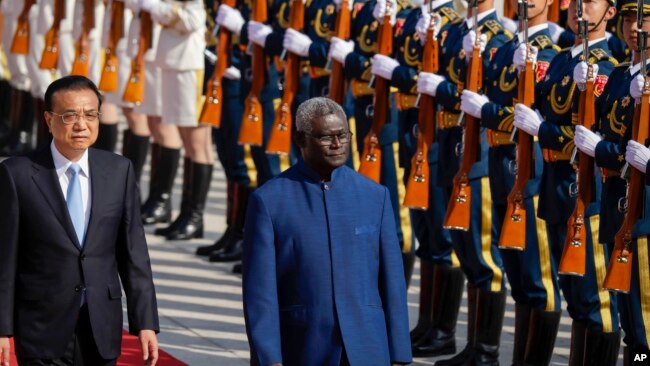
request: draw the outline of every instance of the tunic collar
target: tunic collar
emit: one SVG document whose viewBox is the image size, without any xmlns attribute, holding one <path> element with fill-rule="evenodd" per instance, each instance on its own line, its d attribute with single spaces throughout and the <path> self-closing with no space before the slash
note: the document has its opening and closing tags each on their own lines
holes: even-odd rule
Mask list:
<svg viewBox="0 0 650 366">
<path fill-rule="evenodd" d="M 321 179 L 320 174 L 307 165 L 301 157 L 296 164 L 297 169 L 307 178 L 315 183 L 322 183 Z M 331 180 L 328 182 L 335 182 L 338 177 L 342 176 L 344 170 L 348 168 L 344 165 L 334 169 L 331 175 Z"/>
</svg>

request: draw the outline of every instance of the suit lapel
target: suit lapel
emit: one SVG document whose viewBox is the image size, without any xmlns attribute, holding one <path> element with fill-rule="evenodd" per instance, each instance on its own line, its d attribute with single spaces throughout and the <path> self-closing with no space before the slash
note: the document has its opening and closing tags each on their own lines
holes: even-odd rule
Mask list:
<svg viewBox="0 0 650 366">
<path fill-rule="evenodd" d="M 32 177 L 36 185 L 52 209 L 55 215 L 67 233 L 74 245 L 80 250 L 81 248 L 68 211 L 64 196 L 63 195 L 51 154 L 50 148 L 48 147 L 38 154 L 33 164 L 34 174 Z"/>
<path fill-rule="evenodd" d="M 101 208 L 104 207 L 106 193 L 109 189 L 108 185 L 109 181 L 108 173 L 105 169 L 105 165 L 100 160 L 93 149 L 89 149 L 89 165 L 91 185 L 91 212 L 86 232 L 86 240 L 84 245 L 84 249 L 93 242 L 93 240 L 89 240 L 96 230 L 100 216 Z"/>
</svg>

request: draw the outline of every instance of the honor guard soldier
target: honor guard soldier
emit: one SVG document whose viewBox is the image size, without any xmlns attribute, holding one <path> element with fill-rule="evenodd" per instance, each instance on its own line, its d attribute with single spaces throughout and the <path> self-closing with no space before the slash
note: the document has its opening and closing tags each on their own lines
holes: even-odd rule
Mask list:
<svg viewBox="0 0 650 366">
<path fill-rule="evenodd" d="M 420 298 L 418 323 L 411 333 L 412 350 L 415 357 L 429 357 L 456 353 L 455 332 L 460 303 L 464 288 L 464 275 L 452 250 L 451 236 L 448 230 L 442 228 L 446 207 L 443 190 L 437 185 L 438 153 L 438 144 L 434 141 L 428 148 L 427 160 L 429 167 L 429 175 L 425 177 L 424 189 L 428 189 L 428 207 L 425 211 L 420 208 L 410 210 L 410 216 L 415 236 L 420 244 L 416 252 L 421 261 L 420 272 Z M 395 95 L 398 111 L 399 163 L 404 169 L 403 181 L 407 190 L 412 171 L 419 168 L 411 165 L 411 157 L 417 154 L 418 148 L 420 113 L 430 113 L 430 126 L 434 128 L 434 104 L 428 112 L 416 105 L 417 93 L 417 75 L 422 69 L 427 56 L 425 43 L 434 41 L 427 39 L 427 33 L 432 26 L 434 38 L 440 43 L 450 27 L 460 25 L 464 19 L 453 9 L 453 4 L 448 0 L 437 0 L 432 2 L 412 1 L 414 7 L 407 11 L 404 23 L 396 35 L 394 41 L 393 59 L 383 56 L 376 56 L 373 65 L 378 65 L 377 59 L 381 59 L 384 64 L 395 66 L 391 72 L 391 84 L 399 90 Z M 438 57 L 440 62 L 444 57 Z"/>
<path fill-rule="evenodd" d="M 363 160 L 364 139 L 370 131 L 373 120 L 373 99 L 374 87 L 369 82 L 373 74 L 372 69 L 373 56 L 378 52 L 378 34 L 387 9 L 390 13 L 391 24 L 399 31 L 403 24 L 406 13 L 402 11 L 410 5 L 405 2 L 396 2 L 392 0 L 371 0 L 362 4 L 355 2 L 349 42 L 333 37 L 330 47 L 330 57 L 343 64 L 346 79 L 350 80 L 350 90 L 354 99 L 354 113 L 356 124 L 356 142 L 359 156 Z M 397 122 L 389 112 L 382 130 L 378 132 L 378 144 L 381 151 L 380 176 L 379 182 L 389 189 L 404 261 L 405 276 L 408 284 L 412 273 L 414 258 L 414 241 L 408 209 L 400 207 L 403 197 L 404 188 L 402 179 L 403 173 L 396 158 L 398 154 L 398 133 Z M 377 70 L 381 67 L 375 67 L 375 74 L 390 81 L 390 75 Z"/>
<path fill-rule="evenodd" d="M 117 121 L 116 109 L 120 107 L 129 127 L 123 131 L 122 148 L 122 154 L 132 161 L 137 182 L 140 182 L 141 175 L 150 147 L 150 132 L 146 114 L 134 111 L 135 103 L 126 101 L 123 98 L 130 75 L 131 67 L 131 59 L 128 53 L 130 47 L 129 42 L 138 40 L 138 34 L 132 34 L 133 38 L 129 38 L 129 30 L 132 24 L 138 24 L 134 19 L 135 14 L 122 0 L 109 0 L 106 6 L 104 14 L 102 45 L 102 51 L 104 55 L 104 59 L 100 66 L 101 73 L 99 87 L 104 93 L 105 101 L 116 107 L 111 109 L 110 113 L 114 115 L 106 121 Z M 110 129 L 116 128 L 117 123 L 110 125 L 100 125 L 100 140 L 103 140 L 101 128 Z M 105 146 L 109 150 L 114 142 L 108 142 Z M 112 131 L 108 134 L 117 137 L 117 131 Z M 103 110 L 103 114 L 108 113 L 108 110 Z"/>
<path fill-rule="evenodd" d="M 623 0 L 620 4 L 621 31 L 630 50 L 634 50 L 632 62 L 619 65 L 610 75 L 597 114 L 597 126 L 600 136 L 579 126 L 576 129 L 575 143 L 580 150 L 593 156 L 602 174 L 604 182 L 601 203 L 600 241 L 606 245 L 611 254 L 617 237 L 626 233 L 619 232 L 629 211 L 630 200 L 643 202 L 641 198 L 628 196 L 628 192 L 635 191 L 630 187 L 631 169 L 639 168 L 642 173 L 646 173 L 646 166 L 639 157 L 647 156 L 647 149 L 635 141 L 630 141 L 635 131 L 636 118 L 643 118 L 639 115 L 635 116 L 635 111 L 644 89 L 645 79 L 642 68 L 647 69 L 648 52 L 641 49 L 647 46 L 647 34 L 650 30 L 650 3 L 646 0 L 639 1 L 643 4 L 642 14 L 638 14 L 638 1 L 630 0 Z M 631 285 L 627 294 L 620 291 L 617 299 L 620 316 L 621 326 L 625 333 L 624 341 L 627 346 L 624 351 L 624 364 L 632 364 L 635 356 L 641 354 L 648 354 L 648 331 L 650 324 L 644 305 L 650 303 L 639 286 L 650 277 L 647 264 L 648 252 L 646 219 L 642 217 L 637 227 L 644 228 L 635 233 L 636 238 L 630 243 L 633 255 L 631 274 Z M 601 342 L 602 351 L 589 350 L 602 358 L 602 352 L 614 352 L 619 344 L 612 344 L 616 339 L 609 340 L 596 333 L 587 333 L 587 337 Z M 624 158 L 626 154 L 630 157 L 627 168 Z M 646 57 L 645 66 L 642 62 L 643 53 Z M 639 18 L 643 25 L 637 24 Z M 642 189 L 637 194 L 644 194 Z M 607 287 L 619 291 L 623 290 Z"/>
<path fill-rule="evenodd" d="M 546 221 L 547 231 L 554 263 L 551 267 L 560 273 L 560 285 L 568 306 L 569 314 L 573 320 L 570 365 L 601 364 L 603 355 L 596 352 L 606 353 L 600 344 L 608 339 L 617 344 L 616 340 L 619 336 L 615 297 L 602 287 L 608 256 L 607 250 L 599 236 L 600 180 L 579 165 L 581 161 L 589 161 L 589 156 L 580 155 L 577 165 L 581 169 L 575 169 L 571 160 L 574 149 L 574 125 L 590 122 L 581 120 L 590 109 L 594 108 L 593 102 L 599 103 L 609 75 L 617 63 L 611 55 L 605 34 L 606 23 L 616 12 L 614 1 L 597 0 L 582 3 L 574 1 L 570 3 L 569 14 L 578 14 L 569 18 L 569 27 L 575 33 L 582 33 L 573 47 L 562 51 L 552 61 L 544 81 L 538 86 L 534 106 L 537 111 L 518 103 L 515 107 L 514 125 L 533 136 L 537 136 L 543 151 L 544 165 L 541 186 L 538 216 Z M 563 252 L 575 251 L 582 247 L 582 268 L 574 269 L 581 262 L 563 260 Z M 588 73 L 593 84 L 593 95 L 584 95 L 578 97 L 580 90 L 585 88 Z M 576 184 L 577 176 L 587 174 Z M 593 356 L 601 358 L 597 361 L 590 360 Z M 594 165 L 584 164 L 587 170 Z"/>
<path fill-rule="evenodd" d="M 242 42 L 241 37 L 246 28 L 246 21 L 242 15 L 251 9 L 242 1 L 238 1 L 235 8 L 225 4 L 220 4 L 214 14 L 215 25 L 231 32 L 232 47 L 228 51 L 228 67 L 225 71 L 221 82 L 222 96 L 220 103 L 221 113 L 221 119 L 219 128 L 213 128 L 213 138 L 216 144 L 217 154 L 225 173 L 227 181 L 226 200 L 226 229 L 223 235 L 213 244 L 197 248 L 196 255 L 211 257 L 225 248 L 230 250 L 226 256 L 224 252 L 214 258 L 236 260 L 241 256 L 241 251 L 236 247 L 243 238 L 243 228 L 248 195 L 255 185 L 255 170 L 252 166 L 250 172 L 246 161 L 251 165 L 250 150 L 237 143 L 243 116 L 243 106 L 241 100 L 246 96 L 241 94 L 241 63 L 245 46 Z M 209 1 L 205 9 L 211 9 L 210 3 L 217 5 L 217 1 Z M 213 17 L 208 10 L 208 20 Z M 217 54 L 217 58 L 224 56 Z"/>
<path fill-rule="evenodd" d="M 162 112 L 162 125 L 178 128 L 185 152 L 181 209 L 179 215 L 168 227 L 157 229 L 154 234 L 163 236 L 168 240 L 184 240 L 203 237 L 203 214 L 211 180 L 214 161 L 211 138 L 211 125 L 198 123 L 202 99 L 202 91 L 204 74 L 205 26 L 206 14 L 202 0 L 178 1 L 143 0 L 138 3 L 141 11 L 149 12 L 153 20 L 162 25 L 158 41 L 155 63 L 161 68 Z"/>
<path fill-rule="evenodd" d="M 561 302 L 557 280 L 550 270 L 551 262 L 549 244 L 543 221 L 536 218 L 543 161 L 539 144 L 528 142 L 529 150 L 526 155 L 517 156 L 517 149 L 512 138 L 514 104 L 519 100 L 534 97 L 536 83 L 544 80 L 550 62 L 560 49 L 553 44 L 547 21 L 549 6 L 545 0 L 535 0 L 528 3 L 511 1 L 513 7 L 518 8 L 520 32 L 496 52 L 488 68 L 484 70 L 483 95 L 464 89 L 461 98 L 461 111 L 481 119 L 481 125 L 486 128 L 486 134 L 489 150 L 490 189 L 494 211 L 493 230 L 501 248 L 501 255 L 511 288 L 511 293 L 515 303 L 515 334 L 513 352 L 513 365 L 548 365 L 551 359 L 561 314 Z M 509 226 L 512 214 L 506 215 L 508 205 L 522 205 L 525 209 L 525 226 L 521 231 L 503 230 L 505 220 Z M 533 72 L 532 83 L 525 85 L 521 72 Z M 524 177 L 516 177 L 517 171 L 532 173 Z M 531 69 L 526 69 L 526 63 L 530 59 Z M 549 325 L 544 327 L 537 326 L 545 322 Z M 512 194 L 521 195 L 515 199 Z M 530 135 L 524 137 L 532 140 Z"/>
<path fill-rule="evenodd" d="M 498 21 L 492 0 L 471 3 L 471 14 L 461 26 L 449 30 L 444 41 L 440 46 L 443 57 L 450 51 L 453 56 L 444 69 L 444 76 L 428 73 L 420 73 L 417 84 L 418 92 L 436 96 L 436 102 L 442 105 L 443 111 L 439 113 L 437 138 L 439 143 L 438 174 L 438 185 L 443 188 L 449 205 L 445 219 L 445 226 L 454 229 L 451 233 L 453 246 L 460 259 L 461 267 L 468 279 L 468 343 L 463 351 L 451 359 L 437 362 L 442 365 L 479 364 L 490 364 L 498 362 L 498 351 L 506 297 L 501 259 L 497 247 L 496 238 L 492 237 L 493 214 L 487 168 L 487 154 L 488 146 L 485 138 L 480 138 L 477 123 L 473 116 L 467 116 L 465 129 L 459 126 L 458 110 L 460 103 L 460 88 L 465 87 L 466 76 L 471 75 L 472 79 L 480 74 L 480 70 L 468 71 L 467 63 L 476 48 L 481 57 L 474 65 L 486 69 L 496 51 L 511 38 L 511 34 L 503 28 Z M 470 122 L 475 133 L 473 142 L 463 137 Z M 463 155 L 475 154 L 477 161 L 466 160 L 460 164 L 461 149 Z M 457 213 L 453 206 L 460 208 L 467 207 L 466 211 Z M 471 190 L 470 201 L 465 194 L 466 190 Z M 457 225 L 460 220 L 464 226 Z M 481 321 L 490 318 L 490 322 Z"/>
<path fill-rule="evenodd" d="M 18 0 L 16 1 L 3 1 L 1 5 L 3 13 L 3 47 L 5 51 L 10 78 L 9 83 L 11 87 L 9 116 L 10 126 L 9 139 L 1 152 L 2 156 L 17 154 L 31 150 L 31 141 L 34 118 L 34 111 L 33 102 L 30 92 L 31 82 L 27 65 L 27 59 L 29 48 L 29 33 L 25 34 L 23 30 L 17 28 L 24 25 L 29 26 L 29 16 L 34 0 Z M 32 37 L 36 36 L 32 30 Z"/>
</svg>

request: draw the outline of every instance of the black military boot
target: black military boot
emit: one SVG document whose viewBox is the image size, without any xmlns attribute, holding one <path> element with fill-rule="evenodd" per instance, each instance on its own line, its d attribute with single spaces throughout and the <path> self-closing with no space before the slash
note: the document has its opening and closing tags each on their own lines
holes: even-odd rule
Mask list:
<svg viewBox="0 0 650 366">
<path fill-rule="evenodd" d="M 21 91 L 13 88 L 12 99 L 12 108 L 10 111 L 10 118 L 12 122 L 12 128 L 10 141 L 3 151 L 3 155 L 10 156 L 24 154 L 33 150 L 32 138 L 34 123 L 34 100 L 29 91 Z"/>
<path fill-rule="evenodd" d="M 455 366 L 466 365 L 473 359 L 474 353 L 474 347 L 476 339 L 476 335 L 477 329 L 476 324 L 478 313 L 478 294 L 479 290 L 473 284 L 467 283 L 467 302 L 468 308 L 467 331 L 467 343 L 464 349 L 453 357 L 445 360 L 436 361 L 435 366 Z"/>
<path fill-rule="evenodd" d="M 111 152 L 114 152 L 117 144 L 118 128 L 117 123 L 108 124 L 100 122 L 99 127 L 98 137 L 96 141 L 93 145 L 94 148 L 103 150 Z"/>
<path fill-rule="evenodd" d="M 166 236 L 177 229 L 177 228 L 183 221 L 178 219 L 180 218 L 188 213 L 191 200 L 192 182 L 192 171 L 193 163 L 189 157 L 185 157 L 183 160 L 183 169 L 182 192 L 180 212 L 176 219 L 169 225 L 163 228 L 157 228 L 154 232 L 155 235 L 162 236 Z"/>
<path fill-rule="evenodd" d="M 587 326 L 586 322 L 577 320 L 573 320 L 571 328 L 571 340 L 570 345 L 569 366 L 583 366 L 584 355 L 585 341 Z"/>
<path fill-rule="evenodd" d="M 515 327 L 513 347 L 513 355 L 512 366 L 523 366 L 524 362 L 526 347 L 529 331 L 531 309 L 528 305 L 516 303 L 515 306 Z"/>
<path fill-rule="evenodd" d="M 474 358 L 470 364 L 478 366 L 499 366 L 499 355 L 500 339 L 505 311 L 506 297 L 506 291 L 494 292 L 483 290 L 479 290 L 477 325 Z"/>
<path fill-rule="evenodd" d="M 167 222 L 171 221 L 171 193 L 175 177 L 177 173 L 180 154 L 180 149 L 173 149 L 167 148 L 154 144 L 152 151 L 152 167 L 149 196 L 141 209 L 141 215 L 143 224 L 148 225 Z M 156 154 L 153 148 L 157 149 L 160 152 Z M 155 159 L 155 155 L 158 155 L 158 159 Z"/>
<path fill-rule="evenodd" d="M 419 301 L 418 320 L 416 326 L 410 333 L 411 343 L 412 347 L 418 344 L 420 340 L 433 326 L 433 312 L 434 310 L 432 306 L 433 302 L 432 296 L 433 286 L 433 271 L 434 263 L 431 261 L 423 258 L 420 262 L 420 286 Z"/>
<path fill-rule="evenodd" d="M 148 153 L 150 144 L 150 136 L 141 136 L 133 134 L 128 129 L 124 131 L 123 150 L 123 155 L 131 160 L 134 168 L 134 172 L 136 176 L 136 180 L 139 184 L 142 172 Z"/>
<path fill-rule="evenodd" d="M 214 262 L 230 262 L 240 260 L 243 252 L 243 230 L 245 222 L 246 210 L 249 196 L 252 191 L 252 189 L 244 185 L 239 184 L 235 184 L 234 191 L 234 212 L 233 233 L 230 241 L 220 250 L 213 252 L 210 256 L 209 261 Z"/>
<path fill-rule="evenodd" d="M 192 163 L 192 173 L 190 195 L 190 201 L 184 215 L 182 214 L 177 218 L 178 224 L 175 229 L 166 235 L 166 240 L 186 240 L 194 238 L 203 238 L 204 227 L 203 215 L 212 178 L 213 164 L 206 164 Z"/>
<path fill-rule="evenodd" d="M 587 330 L 586 333 L 584 345 L 584 357 L 583 366 L 599 365 L 600 366 L 615 366 L 617 362 L 620 345 L 620 332 L 606 332 L 608 333 Z"/>
<path fill-rule="evenodd" d="M 234 183 L 231 181 L 227 181 L 226 214 L 226 229 L 223 235 L 214 243 L 210 245 L 202 246 L 198 247 L 196 251 L 196 255 L 201 256 L 208 256 L 212 254 L 212 253 L 221 249 L 229 242 L 232 235 L 233 229 L 233 225 L 234 217 L 233 219 L 234 203 L 233 204 L 234 197 L 233 190 L 234 192 Z"/>
<path fill-rule="evenodd" d="M 524 362 L 525 366 L 548 366 L 551 360 L 560 321 L 561 316 L 561 312 L 547 311 L 539 309 L 532 309 L 531 313 L 528 340 L 526 347 L 526 352 Z"/>
<path fill-rule="evenodd" d="M 432 298 L 433 326 L 429 330 L 412 349 L 413 357 L 431 357 L 456 353 L 455 333 L 460 305 L 463 292 L 465 277 L 460 268 L 455 268 L 444 265 L 434 265 Z"/>
<path fill-rule="evenodd" d="M 412 247 L 408 252 L 402 252 L 402 256 L 404 272 L 407 290 L 409 288 L 413 272 L 415 260 L 415 252 Z M 403 249 L 404 243 L 400 243 Z"/>
</svg>

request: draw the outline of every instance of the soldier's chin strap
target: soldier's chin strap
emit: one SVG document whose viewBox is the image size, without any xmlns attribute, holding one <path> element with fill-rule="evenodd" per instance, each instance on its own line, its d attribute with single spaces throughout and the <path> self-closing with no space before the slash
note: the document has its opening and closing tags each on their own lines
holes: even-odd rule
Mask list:
<svg viewBox="0 0 650 366">
<path fill-rule="evenodd" d="M 606 16 L 607 12 L 611 6 L 611 4 L 603 14 L 600 19 L 597 23 L 590 22 L 588 23 L 589 27 L 587 31 L 589 33 L 593 32 L 594 30 L 598 28 L 600 24 L 604 21 L 604 17 Z M 574 33 L 577 35 L 578 35 L 578 33 Z"/>
</svg>

